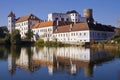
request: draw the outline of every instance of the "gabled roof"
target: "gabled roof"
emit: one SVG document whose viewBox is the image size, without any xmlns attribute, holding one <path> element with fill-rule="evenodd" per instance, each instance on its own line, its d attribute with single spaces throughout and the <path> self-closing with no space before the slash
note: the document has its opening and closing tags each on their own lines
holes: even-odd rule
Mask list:
<svg viewBox="0 0 120 80">
<path fill-rule="evenodd" d="M 55 33 L 59 33 L 70 32 L 70 25 L 65 25 L 67 26 L 61 26 L 57 27 L 57 30 L 56 28 Z"/>
<path fill-rule="evenodd" d="M 103 25 L 99 24 L 87 23 L 75 23 L 77 24 L 72 24 L 71 23 L 72 27 L 70 25 L 60 26 L 57 27 L 54 33 L 61 33 L 66 32 L 79 31 L 85 30 L 98 31 L 103 31 L 110 32 L 114 32 L 114 29 L 116 29 L 110 26 Z"/>
<path fill-rule="evenodd" d="M 58 26 L 54 33 L 61 33 L 74 31 L 78 31 L 85 30 L 89 30 L 88 24 L 86 23 L 75 23 L 77 24 L 73 24 L 62 26 Z"/>
<path fill-rule="evenodd" d="M 54 26 L 56 24 L 52 21 L 47 21 L 49 22 L 42 22 L 38 23 L 31 28 L 35 29 L 33 28 L 39 28 L 51 26 Z"/>
<path fill-rule="evenodd" d="M 72 11 L 67 11 L 66 14 L 77 13 L 79 13 L 75 10 L 70 10 Z"/>
<path fill-rule="evenodd" d="M 78 31 L 85 30 L 89 30 L 89 25 L 86 23 L 76 23 L 78 24 L 74 24 L 71 30 L 72 31 Z"/>
<path fill-rule="evenodd" d="M 32 27 L 33 29 L 38 28 L 46 27 L 53 26 L 57 26 L 57 21 L 49 21 L 45 22 L 41 22 L 37 24 Z M 67 22 L 59 21 L 58 23 L 58 27 L 59 26 L 67 25 L 72 23 L 74 22 Z"/>
<path fill-rule="evenodd" d="M 98 24 L 88 23 L 89 27 L 90 30 L 99 31 L 105 31 L 110 32 L 114 32 L 115 27 L 114 27 L 107 25 Z"/>
<path fill-rule="evenodd" d="M 40 20 L 40 19 L 32 14 L 28 14 L 30 15 L 23 16 L 18 18 L 16 22 L 16 23 L 26 21 L 32 18 L 30 17 L 33 16 L 35 17 L 34 20 Z"/>
<path fill-rule="evenodd" d="M 7 16 L 10 17 L 15 17 L 15 14 L 11 11 L 9 15 Z"/>
</svg>

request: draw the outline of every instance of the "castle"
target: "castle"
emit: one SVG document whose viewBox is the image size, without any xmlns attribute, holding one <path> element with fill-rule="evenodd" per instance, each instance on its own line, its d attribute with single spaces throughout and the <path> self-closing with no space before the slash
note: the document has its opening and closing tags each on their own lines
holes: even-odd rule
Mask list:
<svg viewBox="0 0 120 80">
<path fill-rule="evenodd" d="M 25 34 L 30 28 L 33 31 L 34 35 L 34 40 L 35 42 L 38 38 L 42 38 L 45 41 L 49 40 L 50 41 L 58 41 L 66 43 L 88 43 L 92 41 L 92 40 L 97 41 L 105 40 L 110 37 L 114 35 L 114 28 L 110 26 L 102 25 L 95 22 L 97 21 L 94 21 L 93 14 L 93 13 L 92 9 L 85 9 L 84 12 L 84 17 L 83 17 L 76 11 L 75 10 L 69 11 L 65 13 L 52 13 L 48 14 L 48 19 L 47 21 L 43 21 L 34 15 L 32 14 L 25 16 L 20 17 L 16 19 L 16 17 L 14 13 L 12 11 L 8 16 L 8 29 L 10 33 L 15 29 L 18 29 L 20 32 L 22 40 L 23 39 L 25 38 Z"/>
</svg>

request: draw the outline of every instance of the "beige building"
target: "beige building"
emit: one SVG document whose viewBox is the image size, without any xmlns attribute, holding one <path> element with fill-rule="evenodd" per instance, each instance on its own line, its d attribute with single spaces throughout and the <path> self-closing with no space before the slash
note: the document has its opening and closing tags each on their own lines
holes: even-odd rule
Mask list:
<svg viewBox="0 0 120 80">
<path fill-rule="evenodd" d="M 33 14 L 25 15 L 27 16 L 22 16 L 18 18 L 16 18 L 15 14 L 12 12 L 11 12 L 8 17 L 8 27 L 9 33 L 12 33 L 13 30 L 18 29 L 20 31 L 21 37 L 22 38 L 24 39 L 26 37 L 25 34 L 25 32 L 26 34 L 29 28 L 31 29 L 31 27 L 40 22 L 41 22 L 41 19 L 40 19 L 34 15 Z"/>
</svg>

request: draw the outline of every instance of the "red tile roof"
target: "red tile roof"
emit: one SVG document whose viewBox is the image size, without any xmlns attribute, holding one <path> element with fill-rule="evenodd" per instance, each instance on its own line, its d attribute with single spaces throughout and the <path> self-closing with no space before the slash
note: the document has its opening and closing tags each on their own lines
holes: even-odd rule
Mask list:
<svg viewBox="0 0 120 80">
<path fill-rule="evenodd" d="M 62 26 L 56 27 L 58 28 L 54 31 L 58 33 L 70 32 L 70 25 L 65 25 L 67 26 Z"/>
<path fill-rule="evenodd" d="M 9 15 L 7 16 L 10 17 L 15 17 L 15 14 L 11 11 Z"/>
<path fill-rule="evenodd" d="M 17 19 L 16 23 L 25 21 L 29 20 L 31 16 L 34 16 L 33 14 L 28 14 L 30 15 L 23 16 Z M 37 20 L 41 20 L 39 18 L 35 16 L 35 18 Z"/>
<path fill-rule="evenodd" d="M 114 32 L 114 28 L 109 26 L 99 24 L 87 23 L 75 23 L 77 24 L 72 24 L 72 28 L 70 25 L 60 26 L 58 26 L 54 32 L 55 33 L 61 33 L 73 31 L 78 31 L 87 30 L 100 31 Z"/>
<path fill-rule="evenodd" d="M 73 26 L 71 28 L 70 25 L 61 26 L 57 27 L 57 30 L 56 28 L 55 33 L 60 33 L 74 31 L 78 31 L 85 30 L 89 30 L 88 24 L 86 23 L 78 23 L 74 24 L 70 24 Z"/>
<path fill-rule="evenodd" d="M 49 21 L 45 22 L 41 22 L 33 26 L 32 28 L 38 28 L 51 26 L 57 26 L 57 21 Z M 59 21 L 58 24 L 58 26 L 61 26 L 71 24 L 73 22 L 65 22 Z"/>
<path fill-rule="evenodd" d="M 54 26 L 55 25 L 53 21 L 49 21 L 47 22 L 42 22 L 38 23 L 32 27 L 33 29 L 36 28 L 46 27 L 50 26 Z"/>
<path fill-rule="evenodd" d="M 72 31 L 78 31 L 85 30 L 89 30 L 89 27 L 87 23 L 76 23 L 78 24 L 74 24 L 72 28 Z"/>
</svg>

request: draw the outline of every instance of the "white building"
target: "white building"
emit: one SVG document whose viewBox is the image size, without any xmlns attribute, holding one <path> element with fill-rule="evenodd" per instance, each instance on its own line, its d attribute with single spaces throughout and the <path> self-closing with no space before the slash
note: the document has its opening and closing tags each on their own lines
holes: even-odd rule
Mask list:
<svg viewBox="0 0 120 80">
<path fill-rule="evenodd" d="M 11 34 L 13 30 L 18 29 L 20 32 L 22 38 L 25 38 L 25 32 L 26 34 L 29 28 L 31 29 L 32 26 L 40 22 L 41 20 L 37 17 L 35 15 L 31 14 L 24 16 L 20 17 L 16 19 L 15 14 L 12 12 L 11 12 L 8 17 L 8 29 Z"/>
<path fill-rule="evenodd" d="M 15 14 L 13 12 L 9 12 L 11 13 L 8 15 L 8 29 L 9 33 L 12 33 L 13 30 L 15 30 L 15 26 L 16 18 Z"/>
<path fill-rule="evenodd" d="M 17 20 L 14 13 L 12 12 L 9 14 L 8 19 L 8 29 L 10 33 L 15 29 L 18 29 L 20 32 L 22 38 L 24 39 L 26 37 L 25 34 L 26 32 L 27 34 L 28 29 L 32 29 L 34 33 L 34 39 L 35 41 L 39 39 L 37 38 L 41 38 L 45 41 L 49 40 L 50 41 L 55 41 L 55 40 L 60 42 L 67 43 L 75 44 L 82 43 L 88 43 L 92 41 L 92 40 L 97 41 L 105 40 L 106 39 L 114 35 L 114 28 L 110 27 L 112 26 L 107 26 L 99 24 L 93 22 L 94 20 L 90 22 L 86 22 L 86 18 L 81 16 L 79 13 L 74 10 L 73 11 L 69 11 L 66 13 L 52 13 L 48 14 L 48 21 L 44 22 L 40 22 L 42 21 L 37 17 L 32 14 L 20 17 Z M 91 15 L 92 17 L 92 10 L 91 12 L 87 13 L 87 15 Z"/>
<path fill-rule="evenodd" d="M 37 34 L 42 37 L 45 41 L 49 39 L 50 41 L 54 41 L 56 40 L 60 42 L 67 43 L 76 44 L 74 43 L 78 44 L 81 43 L 79 44 L 88 43 L 92 41 L 92 40 L 97 41 L 105 40 L 110 37 L 114 35 L 114 29 L 112 27 L 108 26 L 100 25 L 101 24 L 85 23 L 79 23 L 73 24 L 75 23 L 69 23 L 65 25 L 66 24 L 62 24 L 58 22 L 59 25 L 58 26 L 53 22 L 49 21 L 51 22 L 43 22 L 38 24 L 34 26 L 32 30 L 33 30 L 34 34 Z M 44 35 L 44 37 L 41 36 Z"/>
<path fill-rule="evenodd" d="M 86 22 L 86 18 L 85 17 L 81 17 L 81 16 L 77 11 L 73 10 L 74 11 L 69 11 L 66 13 L 52 13 L 48 14 L 48 21 L 58 21 L 56 20 L 61 21 L 74 22 Z"/>
<path fill-rule="evenodd" d="M 88 43 L 93 40 L 96 41 L 98 41 L 105 40 L 114 35 L 114 29 L 112 27 L 108 26 L 100 25 L 101 24 L 86 23 L 78 23 L 69 25 L 63 26 L 61 26 L 57 27 L 54 33 L 53 32 L 53 36 L 57 39 L 57 41 L 68 43 L 78 43 L 76 44 L 81 43 Z"/>
<path fill-rule="evenodd" d="M 52 21 L 48 21 L 50 22 L 41 22 L 35 25 L 32 29 L 34 34 L 35 34 L 34 38 L 35 42 L 37 38 L 35 37 L 39 36 L 38 39 L 39 37 L 45 40 L 46 42 L 46 40 L 50 40 L 51 37 L 53 33 L 53 28 L 55 25 L 56 24 Z"/>
<path fill-rule="evenodd" d="M 70 24 L 73 22 L 69 22 L 55 21 L 49 21 L 45 22 L 41 22 L 33 26 L 32 29 L 35 36 L 34 37 L 35 42 L 37 40 L 35 39 L 39 39 L 35 37 L 40 36 L 38 37 L 44 39 L 44 41 L 50 40 L 51 41 L 55 39 L 57 39 L 53 37 L 54 30 L 58 27 L 57 26 L 65 25 Z"/>
</svg>

